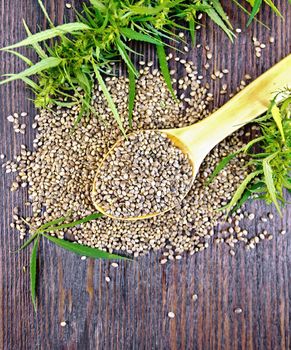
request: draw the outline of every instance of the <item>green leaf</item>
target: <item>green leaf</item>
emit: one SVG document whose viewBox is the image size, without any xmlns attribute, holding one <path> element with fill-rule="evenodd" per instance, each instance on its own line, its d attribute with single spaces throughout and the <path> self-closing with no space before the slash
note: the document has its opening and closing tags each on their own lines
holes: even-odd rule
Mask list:
<svg viewBox="0 0 291 350">
<path fill-rule="evenodd" d="M 37 238 L 39 233 L 37 232 L 34 233 L 34 234 L 30 236 L 28 240 L 26 240 L 24 244 L 19 248 L 15 251 L 12 253 L 16 253 L 22 250 L 28 246 Z"/>
<path fill-rule="evenodd" d="M 76 31 L 87 30 L 91 29 L 90 28 L 90 27 L 82 23 L 78 22 L 71 22 L 73 23 L 63 24 L 58 26 L 51 29 L 48 29 L 38 33 L 34 34 L 27 38 L 17 43 L 0 50 L 9 49 L 11 49 L 20 47 L 24 46 L 33 45 L 40 42 L 50 39 L 54 38 L 54 37 L 68 33 L 72 33 Z"/>
<path fill-rule="evenodd" d="M 169 90 L 174 98 L 176 99 L 175 93 L 172 84 L 170 74 L 167 61 L 166 56 L 165 50 L 163 45 L 158 45 L 156 46 L 157 50 L 157 53 L 162 74 Z"/>
<path fill-rule="evenodd" d="M 129 114 L 128 119 L 129 123 L 129 127 L 132 128 L 132 119 L 133 115 L 134 105 L 136 90 L 136 84 L 135 77 L 131 70 L 128 70 L 129 80 L 129 97 L 128 108 Z"/>
<path fill-rule="evenodd" d="M 14 75 L 11 77 L 0 82 L 0 85 L 19 79 L 21 79 L 39 73 L 44 70 L 58 66 L 62 61 L 60 58 L 51 57 L 43 59 L 34 65 L 19 73 Z"/>
<path fill-rule="evenodd" d="M 102 11 L 100 12 L 106 11 L 106 7 L 101 1 L 97 0 L 89 0 L 90 2 L 93 6 L 94 7 L 100 11 Z"/>
<path fill-rule="evenodd" d="M 77 70 L 73 73 L 75 73 L 76 78 L 78 82 L 78 85 L 80 85 L 86 94 L 91 94 L 92 90 L 92 81 L 89 80 L 87 75 L 83 72 L 81 70 Z"/>
<path fill-rule="evenodd" d="M 231 29 L 233 28 L 228 18 L 228 17 L 225 12 L 219 0 L 213 0 L 211 1 L 213 6 L 216 11 L 224 21 Z"/>
<path fill-rule="evenodd" d="M 190 19 L 189 22 L 189 30 L 191 38 L 192 44 L 194 47 L 196 39 L 195 30 L 195 23 L 193 19 Z"/>
<path fill-rule="evenodd" d="M 162 44 L 161 41 L 157 40 L 157 39 L 145 34 L 137 32 L 129 28 L 121 28 L 120 31 L 121 34 L 128 38 L 133 40 L 151 43 L 156 45 L 160 45 Z"/>
<path fill-rule="evenodd" d="M 44 50 L 42 48 L 38 43 L 35 43 L 31 45 L 34 49 L 40 58 L 44 58 L 43 59 L 48 57 Z M 23 20 L 23 24 L 26 31 L 27 35 L 29 38 L 32 37 L 32 34 L 24 19 Z M 4 48 L 6 51 L 7 49 L 6 47 L 6 49 Z"/>
<path fill-rule="evenodd" d="M 246 154 L 249 150 L 251 148 L 257 143 L 264 140 L 266 138 L 263 136 L 259 136 L 261 137 L 258 137 L 254 139 L 249 142 L 248 143 L 248 144 L 243 147 L 244 154 L 245 152 Z"/>
<path fill-rule="evenodd" d="M 255 177 L 262 173 L 262 172 L 263 171 L 259 170 L 251 173 L 247 176 L 239 186 L 235 193 L 234 194 L 231 200 L 227 206 L 227 214 L 229 213 L 233 206 L 235 206 L 235 205 L 241 197 L 247 186 Z"/>
<path fill-rule="evenodd" d="M 291 97 L 287 97 L 283 102 L 281 106 L 281 110 L 283 111 L 287 111 L 288 108 L 291 103 Z"/>
<path fill-rule="evenodd" d="M 247 189 L 246 189 L 242 195 L 241 197 L 236 204 L 230 211 L 230 213 L 234 213 L 235 212 L 249 199 L 252 194 L 252 192 Z"/>
<path fill-rule="evenodd" d="M 160 5 L 155 7 L 147 6 L 131 6 L 128 8 L 132 11 L 131 12 L 137 15 L 139 14 L 142 15 L 155 15 L 162 11 L 164 8 L 164 6 Z"/>
<path fill-rule="evenodd" d="M 76 105 L 76 102 L 65 102 L 54 100 L 53 99 L 53 103 L 59 106 L 64 107 L 71 107 Z"/>
<path fill-rule="evenodd" d="M 48 232 L 59 231 L 64 229 L 71 228 L 76 226 L 90 221 L 95 220 L 103 216 L 103 214 L 101 213 L 93 213 L 83 218 L 72 222 L 59 225 L 58 226 L 52 225 L 45 228 L 39 229 L 38 232 L 43 233 Z"/>
<path fill-rule="evenodd" d="M 271 8 L 276 14 L 282 18 L 283 18 L 282 14 L 280 12 L 273 2 L 274 1 L 268 0 L 264 0 Z M 290 5 L 291 3 L 291 1 L 289 0 Z"/>
<path fill-rule="evenodd" d="M 219 173 L 222 169 L 226 167 L 232 159 L 236 157 L 239 152 L 240 151 L 233 153 L 225 157 L 218 163 L 213 172 L 207 180 L 205 184 L 206 186 L 210 184 Z"/>
<path fill-rule="evenodd" d="M 12 54 L 16 56 L 25 62 L 27 65 L 32 66 L 33 64 L 33 62 L 29 59 L 23 55 L 17 52 L 12 50 L 6 49 L 5 51 Z"/>
<path fill-rule="evenodd" d="M 38 233 L 41 232 L 47 228 L 51 226 L 53 226 L 57 225 L 62 222 L 66 220 L 68 218 L 65 216 L 63 217 L 61 217 L 57 219 L 50 221 L 40 226 L 37 230 Z"/>
<path fill-rule="evenodd" d="M 265 187 L 263 183 L 261 182 L 260 182 L 253 184 L 250 188 L 246 188 L 242 196 L 235 206 L 231 209 L 230 213 L 232 213 L 234 212 L 242 206 L 253 194 L 254 193 L 260 191 L 262 187 Z"/>
<path fill-rule="evenodd" d="M 30 79 L 26 77 L 22 77 L 21 80 L 25 82 L 25 84 L 26 84 L 32 88 L 35 92 L 40 90 L 40 88 L 35 82 Z"/>
<path fill-rule="evenodd" d="M 19 78 L 24 82 L 25 82 L 25 84 L 31 87 L 34 91 L 35 92 L 36 92 L 40 91 L 40 87 L 32 80 L 26 77 L 21 77 L 23 78 Z M 17 74 L 6 74 L 2 76 L 16 77 L 16 79 L 19 79 L 15 76 L 17 76 Z M 0 83 L 1 85 L 1 81 Z"/>
<path fill-rule="evenodd" d="M 280 111 L 280 110 L 275 103 L 274 103 L 272 107 L 271 108 L 271 113 L 274 120 L 275 121 L 278 128 L 281 134 L 283 142 L 285 142 L 285 137 L 282 124 L 282 117 Z"/>
<path fill-rule="evenodd" d="M 38 3 L 42 10 L 42 12 L 43 12 L 51 27 L 54 27 L 54 25 L 49 16 L 44 5 L 43 6 L 42 0 L 38 0 Z"/>
<path fill-rule="evenodd" d="M 251 13 L 251 14 L 247 23 L 247 26 L 249 26 L 252 21 L 257 13 L 258 13 L 260 7 L 262 3 L 262 0 L 255 0 L 254 3 Z"/>
<path fill-rule="evenodd" d="M 117 47 L 121 56 L 125 62 L 129 70 L 131 70 L 134 75 L 137 76 L 138 76 L 138 73 L 136 69 L 130 59 L 128 55 L 124 46 L 124 45 L 120 39 L 117 39 L 116 42 Z"/>
<path fill-rule="evenodd" d="M 205 11 L 210 18 L 224 31 L 231 41 L 233 41 L 233 37 L 235 37 L 234 33 L 231 31 L 223 21 L 216 11 L 212 8 L 210 9 L 205 10 Z"/>
<path fill-rule="evenodd" d="M 37 268 L 37 253 L 39 242 L 39 236 L 38 236 L 34 243 L 30 259 L 30 287 L 31 297 L 35 312 L 37 311 L 36 296 L 36 288 Z"/>
<path fill-rule="evenodd" d="M 275 185 L 274 184 L 272 168 L 270 164 L 270 162 L 276 155 L 276 153 L 268 157 L 263 160 L 263 168 L 266 186 L 267 186 L 268 192 L 276 208 L 281 216 L 282 216 L 282 214 L 281 209 L 277 200 L 276 193 Z"/>
<path fill-rule="evenodd" d="M 263 181 L 259 181 L 257 182 L 247 189 L 252 193 L 263 193 L 261 192 L 265 191 L 265 187 L 266 187 L 264 182 Z"/>
<path fill-rule="evenodd" d="M 94 71 L 99 84 L 103 92 L 105 97 L 107 100 L 108 104 L 119 127 L 123 134 L 126 135 L 121 119 L 115 105 L 114 101 L 113 101 L 111 96 L 101 75 L 96 64 L 93 64 Z"/>
<path fill-rule="evenodd" d="M 252 14 L 244 7 L 236 0 L 232 0 L 240 9 L 250 16 Z M 268 29 L 271 29 L 268 26 L 261 21 L 256 18 L 254 18 L 254 20 L 264 27 Z"/>
<path fill-rule="evenodd" d="M 85 256 L 97 259 L 99 258 L 102 259 L 118 259 L 131 260 L 129 258 L 109 253 L 99 249 L 86 246 L 60 239 L 44 234 L 42 234 L 43 236 L 60 247 L 75 253 L 82 256 Z"/>
</svg>

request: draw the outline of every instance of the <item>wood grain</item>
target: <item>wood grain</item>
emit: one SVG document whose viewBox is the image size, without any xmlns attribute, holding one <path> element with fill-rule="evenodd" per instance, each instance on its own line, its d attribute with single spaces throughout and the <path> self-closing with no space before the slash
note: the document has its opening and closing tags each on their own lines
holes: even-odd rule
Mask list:
<svg viewBox="0 0 291 350">
<path fill-rule="evenodd" d="M 229 256 L 227 247 L 213 245 L 205 251 L 177 262 L 165 265 L 159 265 L 159 256 L 153 253 L 132 263 L 123 261 L 116 270 L 106 261 L 83 260 L 46 242 L 42 244 L 39 264 L 38 303 L 39 307 L 38 314 L 34 315 L 29 293 L 29 276 L 22 269 L 29 264 L 29 250 L 16 254 L 10 253 L 20 245 L 18 234 L 9 228 L 13 206 L 22 204 L 26 197 L 26 193 L 11 193 L 7 189 L 12 177 L 1 170 L 0 187 L 1 234 L 0 247 L 0 349 L 6 350 L 31 349 L 81 349 L 199 349 L 203 350 L 236 349 L 286 350 L 291 348 L 291 286 L 291 253 L 290 206 L 281 220 L 278 216 L 268 225 L 268 231 L 274 235 L 274 240 L 262 243 L 257 249 L 249 252 L 239 249 L 235 257 Z M 223 33 L 208 21 L 198 35 L 197 42 L 209 45 L 214 55 L 211 70 L 227 68 L 231 71 L 226 80 L 231 92 L 235 90 L 246 72 L 254 78 L 291 52 L 291 12 L 285 0 L 276 2 L 285 16 L 285 21 L 281 21 L 265 6 L 259 17 L 271 30 L 254 23 L 240 34 L 234 44 L 230 43 Z M 28 111 L 33 115 L 33 105 L 28 101 L 29 93 L 20 81 L 0 88 L 1 123 L 0 151 L 10 159 L 18 152 L 21 143 L 32 145 L 33 133 L 29 132 L 23 136 L 16 136 L 6 120 L 7 115 L 16 111 Z M 0 47 L 17 41 L 25 36 L 20 19 L 25 18 L 33 31 L 45 22 L 36 0 L 0 0 Z M 67 17 L 72 15 L 72 11 L 65 8 L 65 2 L 60 0 L 45 0 L 48 11 L 56 23 L 61 23 L 65 11 Z M 18 60 L 1 52 L 0 73 L 22 70 L 25 66 Z M 230 1 L 225 0 L 230 15 L 236 28 L 245 28 L 246 18 L 244 14 L 233 7 Z M 201 48 L 192 50 L 189 55 L 201 71 L 202 65 L 206 63 L 205 51 Z M 253 35 L 267 45 L 260 60 L 255 58 L 255 52 L 251 40 Z M 258 218 L 271 209 L 257 203 L 248 206 L 250 211 L 256 211 Z M 211 82 L 215 95 L 214 107 L 226 102 L 226 97 L 219 95 L 217 85 Z M 264 226 L 258 219 L 249 225 L 249 230 L 259 231 Z M 274 45 L 268 45 L 269 35 L 276 36 Z M 177 316 L 173 319 L 167 318 L 168 311 L 173 311 Z M 283 228 L 287 230 L 287 235 L 283 237 L 277 233 Z M 154 52 L 148 48 L 146 56 L 154 58 Z M 234 314 L 235 307 L 243 308 L 241 314 Z M 194 303 L 191 297 L 195 292 L 199 299 Z M 68 322 L 66 327 L 59 326 L 62 320 Z M 111 283 L 104 282 L 107 275 L 111 277 Z M 184 73 L 179 69 L 178 73 L 181 77 Z"/>
</svg>

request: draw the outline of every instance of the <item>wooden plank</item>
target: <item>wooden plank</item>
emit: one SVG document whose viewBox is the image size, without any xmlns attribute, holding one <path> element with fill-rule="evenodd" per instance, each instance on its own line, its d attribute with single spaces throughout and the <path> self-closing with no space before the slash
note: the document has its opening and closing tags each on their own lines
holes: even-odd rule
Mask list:
<svg viewBox="0 0 291 350">
<path fill-rule="evenodd" d="M 9 228 L 13 206 L 22 204 L 26 196 L 6 190 L 12 178 L 1 170 L 0 191 L 1 230 L 0 251 L 0 349 L 158 349 L 291 349 L 290 332 L 291 327 L 290 312 L 291 249 L 290 228 L 290 206 L 282 219 L 277 216 L 267 229 L 275 236 L 273 241 L 265 242 L 254 251 L 246 252 L 241 248 L 234 258 L 229 256 L 227 247 L 213 245 L 205 251 L 177 262 L 161 266 L 157 254 L 151 254 L 132 263 L 123 261 L 117 269 L 112 268 L 108 262 L 87 260 L 81 262 L 79 257 L 55 247 L 46 242 L 41 247 L 38 315 L 34 315 L 29 293 L 29 275 L 22 270 L 29 262 L 29 250 L 16 254 L 10 253 L 20 245 L 18 235 Z M 213 23 L 202 21 L 207 26 L 198 34 L 197 43 L 210 46 L 214 58 L 211 69 L 229 68 L 230 73 L 225 81 L 233 92 L 246 72 L 255 78 L 291 51 L 291 12 L 286 0 L 282 0 L 277 3 L 285 16 L 285 23 L 278 18 L 265 6 L 259 18 L 270 26 L 270 31 L 255 23 L 241 33 L 233 45 Z M 32 144 L 33 132 L 17 137 L 6 120 L 7 115 L 16 111 L 29 111 L 32 116 L 34 112 L 32 104 L 26 99 L 31 96 L 20 81 L 0 88 L 1 124 L 0 133 L 0 150 L 10 159 L 17 153 L 22 143 Z M 20 19 L 25 18 L 33 31 L 45 22 L 36 0 L 13 0 L 0 2 L 0 47 L 17 41 L 25 36 Z M 73 11 L 65 8 L 64 1 L 46 0 L 46 5 L 55 22 L 61 22 L 64 14 L 71 16 Z M 19 60 L 1 52 L 0 69 L 1 73 L 21 70 L 25 67 Z M 225 1 L 236 28 L 245 28 L 246 17 Z M 206 60 L 205 51 L 201 48 L 190 51 L 189 55 L 200 71 Z M 261 61 L 256 59 L 251 41 L 253 35 L 268 46 L 263 50 Z M 214 107 L 223 104 L 227 98 L 219 95 L 217 86 L 211 82 L 215 95 Z M 248 206 L 260 216 L 270 210 L 261 204 Z M 248 226 L 250 230 L 260 230 L 263 225 L 257 220 Z M 284 237 L 279 235 L 278 231 L 284 227 L 289 233 Z M 168 319 L 167 314 L 170 310 L 176 313 L 175 319 Z M 267 44 L 271 34 L 277 39 L 273 45 Z M 243 308 L 242 314 L 234 314 L 235 307 Z M 105 283 L 105 275 L 111 276 L 111 283 Z M 199 299 L 194 303 L 191 297 L 195 292 Z M 148 49 L 147 56 L 153 58 L 155 53 Z M 65 320 L 68 325 L 60 328 L 60 322 Z M 178 73 L 181 77 L 184 73 L 179 69 Z"/>
</svg>

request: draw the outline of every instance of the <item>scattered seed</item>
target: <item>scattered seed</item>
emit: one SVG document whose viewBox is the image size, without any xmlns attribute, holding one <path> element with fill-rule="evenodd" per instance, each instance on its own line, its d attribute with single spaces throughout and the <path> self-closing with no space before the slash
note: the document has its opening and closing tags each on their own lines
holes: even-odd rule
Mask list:
<svg viewBox="0 0 291 350">
<path fill-rule="evenodd" d="M 60 324 L 61 327 L 64 327 L 68 324 L 64 321 L 62 321 Z"/>
<path fill-rule="evenodd" d="M 255 217 L 256 216 L 252 213 L 250 214 L 249 214 L 248 218 L 249 220 L 253 220 Z"/>
<path fill-rule="evenodd" d="M 172 319 L 176 317 L 175 316 L 174 312 L 168 312 L 168 317 Z"/>
<path fill-rule="evenodd" d="M 281 235 L 285 235 L 286 234 L 286 230 L 281 230 L 280 233 Z"/>
<path fill-rule="evenodd" d="M 240 308 L 235 308 L 234 311 L 237 315 L 238 314 L 242 313 L 243 310 Z"/>
<path fill-rule="evenodd" d="M 198 299 L 198 295 L 197 294 L 193 294 L 192 297 L 192 298 L 193 301 L 197 301 Z"/>
<path fill-rule="evenodd" d="M 254 239 L 254 241 L 256 244 L 259 243 L 259 238 L 260 237 L 256 236 L 252 239 Z"/>
<path fill-rule="evenodd" d="M 117 268 L 119 266 L 118 263 L 113 262 L 112 264 L 111 262 L 111 266 L 115 268 Z"/>
<path fill-rule="evenodd" d="M 106 282 L 110 282 L 111 281 L 110 277 L 106 276 L 105 279 Z"/>
<path fill-rule="evenodd" d="M 15 120 L 13 116 L 11 115 L 10 114 L 7 118 L 8 121 L 10 122 L 14 122 Z"/>
<path fill-rule="evenodd" d="M 66 8 L 71 9 L 72 7 L 73 6 L 69 3 L 66 3 L 65 7 L 66 5 Z"/>
</svg>

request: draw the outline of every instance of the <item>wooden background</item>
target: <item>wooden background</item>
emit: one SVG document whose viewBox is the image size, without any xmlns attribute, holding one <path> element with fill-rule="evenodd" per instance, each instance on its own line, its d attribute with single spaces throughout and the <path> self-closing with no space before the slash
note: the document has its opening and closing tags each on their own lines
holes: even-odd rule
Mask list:
<svg viewBox="0 0 291 350">
<path fill-rule="evenodd" d="M 20 245 L 18 234 L 9 228 L 12 208 L 24 201 L 25 195 L 7 190 L 12 178 L 1 170 L 0 187 L 1 234 L 0 241 L 0 349 L 8 350 L 19 349 L 179 349 L 263 349 L 291 349 L 291 285 L 291 256 L 290 207 L 281 220 L 278 216 L 268 225 L 269 232 L 274 234 L 274 240 L 261 243 L 256 250 L 247 252 L 241 247 L 235 257 L 231 257 L 226 246 L 212 245 L 210 249 L 181 261 L 164 265 L 159 265 L 159 256 L 155 254 L 129 262 L 122 262 L 116 270 L 108 262 L 84 260 L 47 242 L 42 244 L 39 265 L 38 301 L 39 307 L 38 316 L 34 315 L 29 292 L 29 274 L 22 269 L 29 264 L 29 250 L 16 254 L 10 253 Z M 282 0 L 277 3 L 285 17 L 285 23 L 278 18 L 264 5 L 259 18 L 270 26 L 270 31 L 255 23 L 241 33 L 233 45 L 217 27 L 208 22 L 198 36 L 197 43 L 208 44 L 214 54 L 213 69 L 227 67 L 230 71 L 227 80 L 233 91 L 246 72 L 256 77 L 290 52 L 291 34 L 291 12 L 286 0 Z M 7 115 L 16 111 L 28 111 L 33 115 L 33 106 L 27 99 L 29 93 L 20 82 L 0 87 L 1 126 L 0 151 L 10 159 L 18 152 L 21 143 L 32 144 L 33 134 L 29 132 L 25 135 L 17 136 L 6 120 Z M 0 47 L 17 41 L 25 36 L 21 21 L 24 17 L 33 31 L 46 23 L 35 0 L 0 0 Z M 73 11 L 66 9 L 62 0 L 45 0 L 48 11 L 56 23 L 61 23 L 64 14 L 71 17 Z M 19 60 L 1 53 L 0 64 L 1 73 L 21 70 L 25 67 Z M 245 28 L 246 16 L 233 7 L 230 0 L 224 0 L 236 28 Z M 267 45 L 260 60 L 256 59 L 251 39 L 253 35 Z M 205 51 L 196 48 L 189 53 L 200 69 L 206 61 Z M 249 205 L 249 210 L 257 212 L 259 218 L 271 209 L 262 205 Z M 219 96 L 216 86 L 215 106 L 221 105 L 227 97 Z M 251 230 L 261 230 L 263 225 L 257 220 L 252 222 Z M 267 43 L 271 34 L 277 39 L 272 46 Z M 176 314 L 175 319 L 169 319 L 167 315 L 170 310 Z M 282 227 L 287 230 L 286 236 L 277 234 Z M 233 312 L 238 306 L 244 311 L 240 315 Z M 195 292 L 199 297 L 195 303 L 191 298 Z M 105 283 L 105 276 L 111 276 L 111 283 Z M 67 321 L 66 327 L 59 326 L 61 321 Z M 148 57 L 153 57 L 154 52 L 147 50 Z"/>
</svg>

